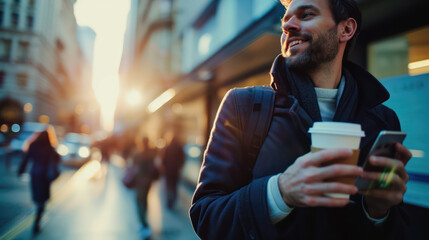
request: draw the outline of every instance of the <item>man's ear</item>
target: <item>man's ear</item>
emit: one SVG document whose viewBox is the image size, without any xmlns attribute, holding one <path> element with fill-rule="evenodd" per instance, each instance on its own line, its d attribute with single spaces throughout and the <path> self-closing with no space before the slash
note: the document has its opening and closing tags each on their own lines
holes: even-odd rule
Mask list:
<svg viewBox="0 0 429 240">
<path fill-rule="evenodd" d="M 338 25 L 338 33 L 339 41 L 342 42 L 346 42 L 348 41 L 353 37 L 355 33 L 357 28 L 357 24 L 356 20 L 352 18 L 348 18 L 348 19 L 341 21 Z"/>
</svg>

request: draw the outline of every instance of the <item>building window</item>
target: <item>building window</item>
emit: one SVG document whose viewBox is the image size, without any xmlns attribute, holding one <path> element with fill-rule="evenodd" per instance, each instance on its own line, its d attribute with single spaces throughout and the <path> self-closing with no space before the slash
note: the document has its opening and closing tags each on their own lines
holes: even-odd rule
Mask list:
<svg viewBox="0 0 429 240">
<path fill-rule="evenodd" d="M 12 18 L 11 23 L 12 27 L 16 28 L 18 27 L 19 15 L 18 13 L 12 13 Z"/>
<path fill-rule="evenodd" d="M 34 20 L 35 4 L 35 0 L 29 0 L 27 8 L 27 10 L 26 25 L 28 29 L 32 29 Z"/>
<path fill-rule="evenodd" d="M 407 32 L 369 44 L 368 51 L 368 68 L 371 73 L 378 78 L 382 79 L 388 77 L 403 75 L 417 75 L 429 73 L 429 41 L 427 37 L 429 34 L 429 26 L 425 26 L 425 27 Z"/>
<path fill-rule="evenodd" d="M 11 40 L 5 39 L 1 39 L 0 42 L 0 61 L 8 61 L 10 59 L 11 45 Z"/>
<path fill-rule="evenodd" d="M 5 79 L 5 72 L 4 71 L 0 71 L 0 88 L 3 88 Z"/>
<path fill-rule="evenodd" d="M 25 88 L 27 86 L 28 82 L 28 77 L 27 75 L 23 73 L 20 73 L 16 75 L 17 79 L 18 86 L 22 88 Z"/>
<path fill-rule="evenodd" d="M 17 56 L 17 60 L 21 62 L 26 62 L 29 58 L 29 43 L 27 42 L 19 42 L 18 52 Z"/>
<path fill-rule="evenodd" d="M 33 16 L 29 15 L 28 17 L 27 15 L 27 19 L 26 24 L 27 28 L 31 30 L 32 29 L 34 24 L 34 20 Z"/>
<path fill-rule="evenodd" d="M 0 27 L 2 27 L 4 22 L 3 17 L 4 19 L 4 12 L 5 4 L 5 0 L 0 0 Z"/>
</svg>

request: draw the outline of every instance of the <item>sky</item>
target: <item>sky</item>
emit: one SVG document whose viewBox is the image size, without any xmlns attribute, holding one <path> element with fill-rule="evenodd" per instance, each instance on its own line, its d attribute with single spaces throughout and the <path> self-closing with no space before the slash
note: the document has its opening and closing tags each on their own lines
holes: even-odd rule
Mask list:
<svg viewBox="0 0 429 240">
<path fill-rule="evenodd" d="M 101 107 L 101 124 L 104 130 L 111 132 L 114 126 L 114 114 L 119 91 L 119 69 L 123 47 L 124 34 L 126 29 L 126 23 L 130 5 L 130 0 L 78 0 L 74 6 L 75 15 L 78 24 L 82 26 L 90 26 L 96 33 L 94 52 L 92 85 L 97 99 Z"/>
</svg>

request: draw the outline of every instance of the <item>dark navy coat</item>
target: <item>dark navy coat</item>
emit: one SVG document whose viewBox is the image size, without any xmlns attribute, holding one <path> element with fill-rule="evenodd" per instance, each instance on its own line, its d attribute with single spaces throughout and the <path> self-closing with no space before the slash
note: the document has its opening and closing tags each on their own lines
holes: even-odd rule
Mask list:
<svg viewBox="0 0 429 240">
<path fill-rule="evenodd" d="M 32 163 L 30 174 L 31 174 L 31 183 L 32 197 L 34 202 L 39 203 L 43 203 L 47 201 L 50 197 L 50 187 L 51 181 L 49 180 L 47 175 L 48 171 L 49 162 L 54 161 L 58 164 L 60 161 L 60 157 L 53 147 L 49 145 L 35 144 L 31 144 L 22 161 L 19 170 L 20 174 L 24 172 L 27 164 L 30 160 Z"/>
<path fill-rule="evenodd" d="M 365 217 L 361 204 L 362 196 L 354 195 L 350 204 L 342 208 L 312 207 L 303 208 L 297 207 L 282 221 L 274 225 L 270 220 L 267 201 L 267 182 L 270 177 L 284 171 L 299 157 L 310 151 L 311 140 L 308 131 L 314 121 L 320 121 L 321 119 L 314 87 L 309 77 L 288 70 L 283 57 L 279 56 L 274 62 L 271 72 L 272 81 L 271 86 L 276 92 L 273 116 L 268 134 L 261 148 L 253 170 L 246 158 L 247 154 L 243 150 L 243 133 L 246 125 L 239 117 L 240 106 L 237 100 L 237 91 L 248 91 L 248 89 L 233 89 L 226 95 L 219 109 L 205 154 L 196 191 L 194 195 L 190 213 L 192 225 L 201 239 L 359 239 L 404 239 L 408 221 L 401 205 L 391 208 L 388 219 L 380 226 L 376 226 Z M 366 135 L 362 140 L 359 164 L 362 165 L 370 147 L 381 130 L 400 130 L 399 120 L 393 111 L 381 104 L 389 98 L 388 92 L 375 78 L 366 71 L 351 63 L 345 63 L 343 68 L 346 84 L 333 121 L 360 123 Z"/>
</svg>

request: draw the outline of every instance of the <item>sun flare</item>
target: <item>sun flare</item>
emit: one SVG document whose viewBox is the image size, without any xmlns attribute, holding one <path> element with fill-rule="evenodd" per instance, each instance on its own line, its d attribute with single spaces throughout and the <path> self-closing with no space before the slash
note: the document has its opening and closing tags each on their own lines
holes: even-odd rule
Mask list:
<svg viewBox="0 0 429 240">
<path fill-rule="evenodd" d="M 114 127 L 114 114 L 116 107 L 117 100 L 119 92 L 119 67 L 122 53 L 124 36 L 126 25 L 127 16 L 130 6 L 130 0 L 79 0 L 74 4 L 76 19 L 79 25 L 91 27 L 96 33 L 96 38 L 95 42 L 94 53 L 92 85 L 97 99 L 101 107 L 101 122 L 103 129 L 110 132 Z"/>
</svg>

